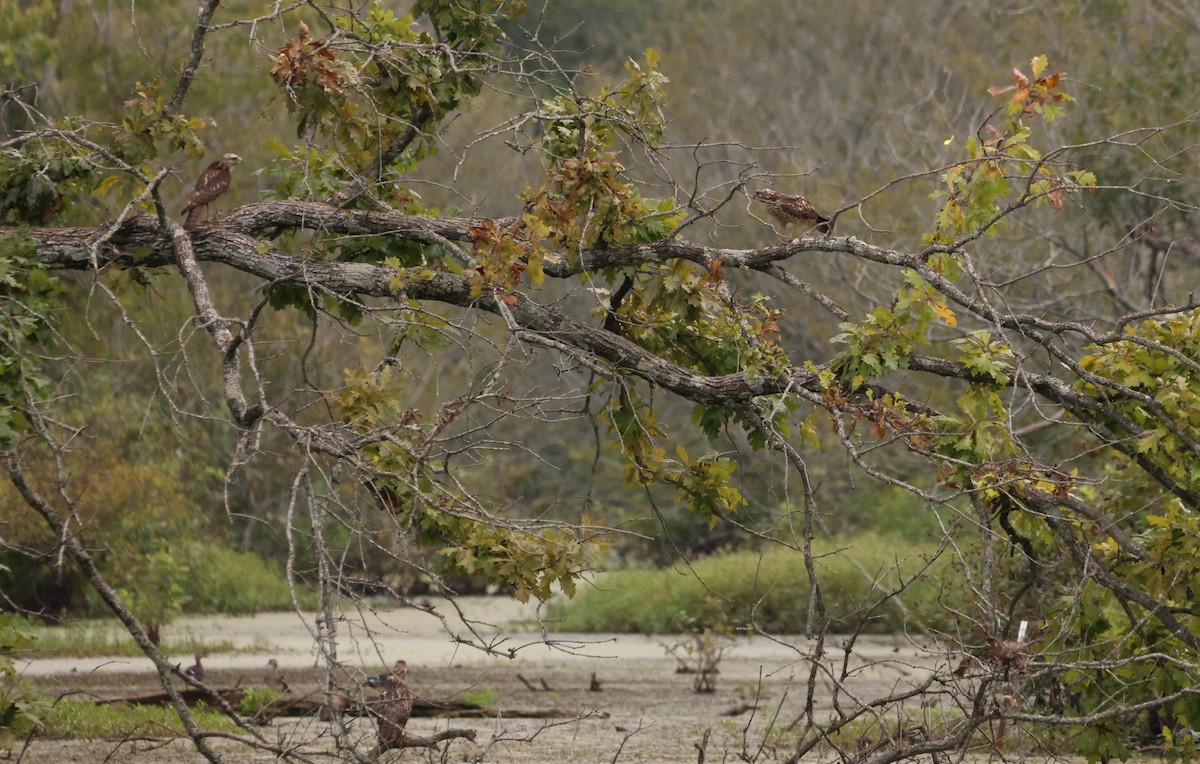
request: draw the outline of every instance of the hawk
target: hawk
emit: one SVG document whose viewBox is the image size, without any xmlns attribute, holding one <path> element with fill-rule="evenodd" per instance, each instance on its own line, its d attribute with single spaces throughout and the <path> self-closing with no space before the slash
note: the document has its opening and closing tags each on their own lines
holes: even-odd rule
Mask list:
<svg viewBox="0 0 1200 764">
<path fill-rule="evenodd" d="M 208 205 L 215 200 L 228 189 L 231 179 L 231 168 L 243 161 L 239 155 L 228 153 L 212 163 L 201 173 L 188 197 L 187 203 L 180 214 L 187 216 L 183 225 L 185 230 L 190 230 L 195 226 L 202 207 L 207 211 Z"/>
<path fill-rule="evenodd" d="M 754 192 L 754 198 L 764 204 L 770 213 L 785 228 L 792 223 L 807 223 L 809 228 L 814 226 L 825 235 L 831 231 L 829 219 L 819 214 L 808 200 L 799 195 L 787 194 L 768 189 L 763 189 Z"/>
<path fill-rule="evenodd" d="M 371 687 L 383 687 L 383 691 L 378 701 L 368 704 L 378 723 L 378 737 L 377 754 L 395 748 L 402 747 L 405 727 L 411 715 L 414 700 L 413 695 L 405 680 L 407 672 L 407 662 L 398 659 L 389 673 L 371 677 L 364 683 Z"/>
</svg>

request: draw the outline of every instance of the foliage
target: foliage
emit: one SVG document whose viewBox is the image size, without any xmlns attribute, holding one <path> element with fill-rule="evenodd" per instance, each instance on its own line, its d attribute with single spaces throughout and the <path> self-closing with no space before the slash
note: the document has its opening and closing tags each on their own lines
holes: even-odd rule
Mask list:
<svg viewBox="0 0 1200 764">
<path fill-rule="evenodd" d="M 49 626 L 41 622 L 16 616 L 16 623 L 33 641 L 27 648 L 30 654 L 39 658 L 60 657 L 135 657 L 143 654 L 141 649 L 115 620 L 101 619 L 69 622 L 62 626 Z M 164 652 L 174 655 L 191 656 L 199 651 L 205 654 L 235 652 L 239 649 L 232 641 L 200 638 L 189 631 L 178 637 L 167 637 L 160 646 Z M 249 649 L 269 648 L 269 645 L 256 645 Z"/>
<path fill-rule="evenodd" d="M 457 694 L 456 700 L 461 703 L 479 708 L 488 709 L 493 708 L 496 694 L 495 688 L 485 686 L 472 689 L 466 690 Z"/>
<path fill-rule="evenodd" d="M 1200 495 L 1200 476 L 1190 470 L 1186 456 L 1192 449 L 1191 429 L 1200 422 L 1196 417 L 1197 405 L 1200 401 L 1200 380 L 1194 360 L 1200 347 L 1200 313 L 1191 309 L 1163 319 L 1150 319 L 1127 326 L 1123 337 L 1087 348 L 1088 353 L 1079 360 L 1080 366 L 1090 376 L 1080 381 L 1079 389 L 1094 395 L 1101 389 L 1114 388 L 1122 394 L 1114 401 L 1114 412 L 1107 423 L 1114 429 L 1122 429 L 1133 442 L 1127 454 L 1166 473 L 1190 496 Z"/>
<path fill-rule="evenodd" d="M 803 632 L 810 602 L 810 585 L 802 557 L 786 549 L 771 548 L 759 553 L 749 550 L 695 560 L 686 567 L 620 570 L 601 575 L 570 602 L 553 602 L 549 620 L 564 631 L 664 634 L 691 631 L 691 624 L 727 624 L 739 630 L 751 625 L 770 633 L 794 634 Z M 818 569 L 828 604 L 828 630 L 837 633 L 893 633 L 900 630 L 920 630 L 944 625 L 937 613 L 937 574 L 922 576 L 900 597 L 875 609 L 871 591 L 913 576 L 936 551 L 930 545 L 906 543 L 894 538 L 863 534 L 841 544 L 836 540 L 823 541 L 816 553 L 822 555 Z M 947 561 L 938 559 L 933 570 L 942 570 Z M 897 548 L 905 550 L 902 558 L 895 557 Z M 845 553 L 834 556 L 827 553 L 841 549 Z"/>
<path fill-rule="evenodd" d="M 0 62 L 0 70 L 10 73 L 0 85 L 7 88 L 17 84 L 27 84 L 8 78 L 18 73 L 33 72 L 46 64 L 58 47 L 53 32 L 55 9 L 51 2 L 32 2 L 17 4 L 6 4 L 0 11 Z"/>
<path fill-rule="evenodd" d="M 51 383 L 30 359 L 30 348 L 52 343 L 52 325 L 49 314 L 60 289 L 59 279 L 51 274 L 32 256 L 36 248 L 34 240 L 20 234 L 0 235 L 0 346 L 4 351 L 0 360 L 0 452 L 8 451 L 28 432 L 29 424 L 25 411 L 30 397 L 46 395 Z"/>
<path fill-rule="evenodd" d="M 151 641 L 156 645 L 160 643 L 162 627 L 182 613 L 188 598 L 184 588 L 184 581 L 190 570 L 177 560 L 167 548 L 160 549 L 128 558 L 137 562 L 122 572 L 122 578 L 131 583 L 118 590 L 130 609 L 146 627 Z"/>
<path fill-rule="evenodd" d="M 431 480 L 431 466 L 413 458 L 423 433 L 417 422 L 421 413 L 403 408 L 389 393 L 394 378 L 388 368 L 378 373 L 349 373 L 345 389 L 330 401 L 345 421 L 365 434 L 386 425 L 394 435 L 363 450 L 374 476 L 368 484 L 370 492 L 379 499 L 385 511 L 420 544 L 438 547 L 443 560 L 456 570 L 492 583 L 503 583 L 512 587 L 517 598 L 526 602 L 531 595 L 543 600 L 551 596 L 556 585 L 569 594 L 574 592 L 576 578 L 598 545 L 572 533 L 549 529 L 532 532 L 502 528 L 469 515 L 471 499 L 452 485 L 441 485 Z M 430 425 L 434 432 L 450 423 L 444 418 Z"/>
<path fill-rule="evenodd" d="M 260 712 L 284 698 L 284 694 L 274 687 L 250 687 L 245 690 L 238 707 L 240 713 L 249 718 L 253 718 Z"/>
<path fill-rule="evenodd" d="M 276 566 L 251 553 L 240 552 L 215 544 L 205 544 L 186 549 L 190 573 L 183 585 L 186 598 L 185 612 L 189 614 L 214 613 L 233 615 L 247 615 L 261 612 L 290 610 L 293 605 L 291 591 L 283 574 Z M 312 599 L 310 590 L 300 585 L 298 592 L 302 604 L 308 605 Z"/>
<path fill-rule="evenodd" d="M 64 698 L 55 702 L 46 716 L 43 734 L 50 738 L 120 740 L 135 736 L 182 736 L 186 734 L 180 720 L 174 710 L 167 707 L 135 704 L 117 705 Z M 218 710 L 199 707 L 194 712 L 197 724 L 204 730 L 222 733 L 237 733 L 240 727 Z"/>
<path fill-rule="evenodd" d="M 0 749 L 9 748 L 15 739 L 23 738 L 42 729 L 49 705 L 35 693 L 27 681 L 18 674 L 11 655 L 27 650 L 32 638 L 9 613 L 0 613 Z"/>
</svg>

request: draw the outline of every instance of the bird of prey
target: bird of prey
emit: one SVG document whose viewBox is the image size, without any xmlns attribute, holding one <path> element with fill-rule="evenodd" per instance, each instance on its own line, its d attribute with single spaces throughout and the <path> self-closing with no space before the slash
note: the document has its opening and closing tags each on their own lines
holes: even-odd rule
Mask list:
<svg viewBox="0 0 1200 764">
<path fill-rule="evenodd" d="M 754 192 L 754 198 L 764 204 L 770 213 L 785 228 L 792 223 L 802 224 L 807 223 L 810 228 L 814 226 L 824 234 L 830 233 L 830 223 L 829 219 L 819 214 L 808 200 L 799 195 L 787 194 L 768 189 L 763 189 Z"/>
<path fill-rule="evenodd" d="M 413 695 L 405 680 L 407 671 L 407 662 L 399 659 L 389 673 L 368 678 L 365 684 L 371 687 L 382 687 L 383 691 L 379 699 L 366 705 L 377 720 L 378 728 L 378 738 L 377 753 L 403 746 L 404 730 L 413 708 Z"/>
<path fill-rule="evenodd" d="M 206 678 L 207 672 L 200 661 L 205 654 L 198 652 L 194 654 L 195 664 L 184 670 L 185 675 L 197 681 L 202 681 Z"/>
<path fill-rule="evenodd" d="M 277 660 L 273 658 L 268 661 L 268 671 L 264 678 L 264 684 L 272 689 L 276 689 L 285 694 L 291 692 L 290 686 L 280 671 Z"/>
<path fill-rule="evenodd" d="M 201 173 L 188 197 L 187 203 L 180 214 L 187 216 L 183 225 L 185 230 L 191 230 L 198 220 L 201 208 L 207 209 L 209 205 L 228 189 L 231 179 L 231 168 L 243 161 L 239 155 L 228 153 L 212 163 Z"/>
</svg>

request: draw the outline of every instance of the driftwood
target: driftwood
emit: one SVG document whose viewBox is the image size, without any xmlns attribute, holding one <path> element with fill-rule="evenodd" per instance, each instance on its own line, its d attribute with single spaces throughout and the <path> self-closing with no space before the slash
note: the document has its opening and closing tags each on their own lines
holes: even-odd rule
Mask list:
<svg viewBox="0 0 1200 764">
<path fill-rule="evenodd" d="M 516 675 L 519 681 L 523 683 L 528 690 L 535 692 L 541 691 L 550 692 L 555 691 L 549 685 L 544 678 L 539 678 L 540 688 L 527 679 L 519 673 Z"/>
<path fill-rule="evenodd" d="M 189 707 L 202 703 L 211 704 L 215 694 L 233 706 L 240 704 L 245 695 L 245 690 L 237 687 L 220 689 L 215 687 L 212 691 L 193 688 L 187 688 L 179 690 L 179 695 Z M 96 705 L 118 705 L 122 704 L 153 705 L 165 706 L 170 704 L 170 699 L 166 692 L 146 694 L 95 700 Z"/>
<path fill-rule="evenodd" d="M 465 701 L 442 701 L 417 698 L 413 704 L 412 717 L 465 718 L 494 718 L 498 713 L 496 709 Z M 324 697 L 318 693 L 311 693 L 303 697 L 278 699 L 259 710 L 254 717 L 255 722 L 264 723 L 279 717 L 300 717 L 327 713 Z M 236 709 L 247 694 L 245 688 L 222 688 L 215 688 L 210 691 L 192 688 L 182 689 L 179 694 L 187 705 L 211 704 L 214 693 Z M 97 705 L 112 705 L 131 704 L 165 706 L 170 704 L 169 696 L 164 692 L 143 695 L 127 696 L 96 700 Z M 573 712 L 560 709 L 536 709 L 532 710 L 504 710 L 503 715 L 510 718 L 555 718 L 572 716 Z M 369 712 L 362 703 L 351 702 L 341 711 L 350 716 L 368 716 Z M 405 747 L 428 747 L 447 738 L 435 736 L 431 738 L 413 738 L 424 742 L 405 743 Z"/>
<path fill-rule="evenodd" d="M 432 748 L 444 740 L 463 738 L 474 741 L 476 736 L 476 731 L 469 729 L 457 729 L 451 728 L 431 736 L 425 737 L 420 737 L 405 735 L 397 745 L 392 746 L 392 750 L 407 748 Z"/>
</svg>

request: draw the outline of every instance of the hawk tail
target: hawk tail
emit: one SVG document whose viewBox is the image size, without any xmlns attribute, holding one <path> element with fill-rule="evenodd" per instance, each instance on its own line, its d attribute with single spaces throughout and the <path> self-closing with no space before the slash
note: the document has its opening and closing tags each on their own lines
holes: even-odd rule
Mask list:
<svg viewBox="0 0 1200 764">
<path fill-rule="evenodd" d="M 195 225 L 200 214 L 200 206 L 189 206 L 185 207 L 181 214 L 186 214 L 186 218 L 183 224 L 184 230 L 191 230 Z"/>
</svg>

